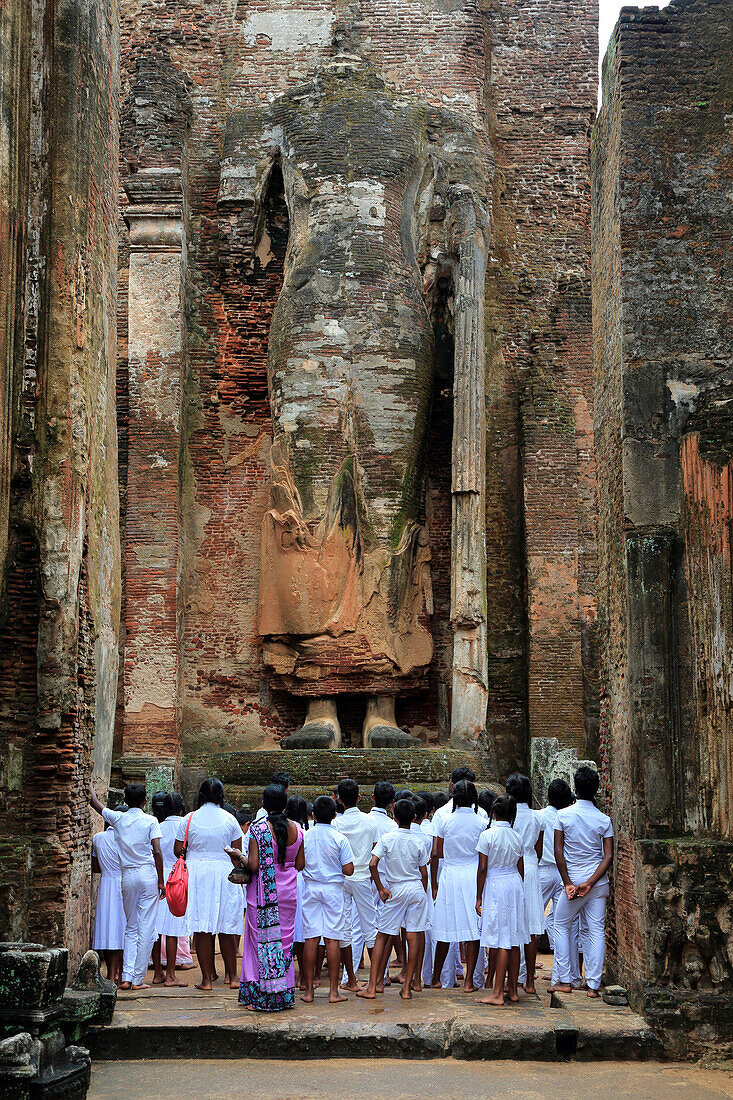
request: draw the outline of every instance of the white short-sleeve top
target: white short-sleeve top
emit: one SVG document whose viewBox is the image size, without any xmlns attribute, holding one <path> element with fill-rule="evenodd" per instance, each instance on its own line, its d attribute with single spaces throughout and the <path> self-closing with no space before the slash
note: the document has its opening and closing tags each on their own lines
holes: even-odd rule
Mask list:
<svg viewBox="0 0 733 1100">
<path fill-rule="evenodd" d="M 613 827 L 610 818 L 601 812 L 590 800 L 578 799 L 575 804 L 558 812 L 557 817 L 556 829 L 564 834 L 564 855 L 571 881 L 575 884 L 586 881 L 595 871 L 603 858 L 603 839 L 613 837 Z M 599 884 L 608 884 L 608 875 L 599 880 Z"/>
<path fill-rule="evenodd" d="M 355 861 L 350 842 L 334 825 L 316 822 L 304 835 L 303 842 L 305 864 L 303 872 L 304 880 L 326 884 L 343 884 L 344 877 L 342 867 Z"/>
<path fill-rule="evenodd" d="M 514 830 L 509 822 L 499 821 L 492 821 L 490 828 L 483 831 L 478 840 L 475 851 L 487 856 L 489 871 L 517 866 L 519 859 L 523 857 L 523 845 L 520 835 Z"/>
<path fill-rule="evenodd" d="M 421 882 L 421 867 L 426 866 L 426 846 L 424 837 L 410 829 L 398 827 L 382 836 L 375 847 L 373 854 L 379 858 L 380 878 L 389 883 L 390 888 L 409 882 Z"/>
<path fill-rule="evenodd" d="M 163 861 L 165 866 L 171 866 L 175 863 L 176 859 L 174 852 L 174 844 L 177 837 L 179 825 L 183 818 L 177 815 L 171 815 L 161 822 L 161 850 Z"/>
<path fill-rule="evenodd" d="M 516 818 L 513 827 L 515 832 L 519 834 L 522 840 L 525 855 L 533 853 L 539 836 L 543 829 L 543 823 L 539 812 L 531 809 L 528 804 L 519 802 L 517 806 Z"/>
<path fill-rule="evenodd" d="M 224 849 L 243 836 L 242 831 L 236 819 L 221 807 L 209 802 L 193 812 L 187 838 L 187 861 L 198 860 L 219 861 L 230 864 L 230 859 Z M 179 819 L 175 840 L 184 841 L 189 814 Z"/>
<path fill-rule="evenodd" d="M 113 827 L 118 851 L 119 860 L 122 872 L 154 864 L 152 849 L 152 840 L 161 838 L 160 825 L 154 816 L 145 813 L 140 807 L 133 807 L 125 811 L 116 811 L 105 807 L 102 812 L 103 819 Z"/>
<path fill-rule="evenodd" d="M 557 816 L 558 812 L 555 807 L 549 805 L 540 811 L 540 816 L 542 820 L 544 830 L 543 841 L 543 851 L 541 863 L 545 866 L 556 866 L 554 850 L 554 833 L 557 826 Z"/>
<path fill-rule="evenodd" d="M 106 831 L 95 834 L 92 841 L 92 850 L 98 861 L 102 875 L 120 878 L 121 870 L 114 830 L 111 828 Z"/>
<path fill-rule="evenodd" d="M 443 839 L 443 857 L 446 863 L 476 863 L 476 846 L 479 838 L 486 828 L 486 819 L 481 817 L 470 807 L 457 807 L 448 817 L 442 816 L 438 824 L 436 836 Z"/>
</svg>

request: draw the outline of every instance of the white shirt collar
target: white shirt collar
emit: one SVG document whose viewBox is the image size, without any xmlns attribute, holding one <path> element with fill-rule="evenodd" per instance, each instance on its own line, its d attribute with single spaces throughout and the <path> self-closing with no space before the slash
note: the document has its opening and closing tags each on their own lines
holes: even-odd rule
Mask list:
<svg viewBox="0 0 733 1100">
<path fill-rule="evenodd" d="M 354 816 L 362 814 L 358 807 L 359 806 L 355 806 L 346 808 L 341 816 L 345 817 L 348 815 Z"/>
<path fill-rule="evenodd" d="M 386 809 L 379 807 L 373 806 L 370 812 L 376 814 L 382 814 L 388 816 Z"/>
<path fill-rule="evenodd" d="M 507 821 L 491 820 L 491 828 L 512 828 L 512 824 Z"/>
</svg>

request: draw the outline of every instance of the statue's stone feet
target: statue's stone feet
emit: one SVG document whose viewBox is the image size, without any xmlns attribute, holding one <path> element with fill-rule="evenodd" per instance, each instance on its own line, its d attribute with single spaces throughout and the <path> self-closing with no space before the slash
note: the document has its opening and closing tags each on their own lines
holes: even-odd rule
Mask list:
<svg viewBox="0 0 733 1100">
<path fill-rule="evenodd" d="M 418 739 L 400 729 L 396 722 L 395 711 L 395 698 L 391 696 L 376 696 L 368 700 L 362 735 L 362 742 L 365 748 L 399 749 L 420 747 L 421 743 Z"/>
<path fill-rule="evenodd" d="M 370 728 L 365 741 L 365 747 L 377 749 L 401 749 L 421 747 L 421 741 L 405 731 L 391 725 L 375 725 Z"/>
<path fill-rule="evenodd" d="M 335 701 L 326 699 L 316 699 L 309 701 L 307 714 L 303 726 L 293 734 L 283 739 L 280 746 L 284 749 L 322 749 L 329 750 L 341 748 L 341 729 L 339 724 Z"/>
</svg>

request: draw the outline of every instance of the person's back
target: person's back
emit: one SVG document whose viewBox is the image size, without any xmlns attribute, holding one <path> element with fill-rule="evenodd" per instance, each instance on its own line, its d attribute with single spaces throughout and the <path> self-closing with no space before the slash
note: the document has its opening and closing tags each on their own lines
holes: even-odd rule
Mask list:
<svg viewBox="0 0 733 1100">
<path fill-rule="evenodd" d="M 592 801 L 579 797 L 574 804 L 558 812 L 556 822 L 556 828 L 564 833 L 564 855 L 570 877 L 573 882 L 581 882 L 593 875 L 604 855 L 603 839 L 613 836 L 611 819 L 594 805 Z M 608 876 L 604 875 L 599 883 L 604 885 L 608 884 Z"/>
<path fill-rule="evenodd" d="M 554 807 L 549 805 L 540 810 L 539 814 L 543 830 L 543 846 L 541 862 L 543 866 L 556 866 L 554 847 L 554 833 L 557 826 L 557 820 L 558 810 Z"/>
<path fill-rule="evenodd" d="M 317 821 L 304 835 L 303 841 L 305 860 L 303 879 L 309 883 L 336 884 L 343 884 L 344 877 L 342 864 L 351 860 L 344 858 L 344 842 L 349 843 L 333 824 Z"/>
<path fill-rule="evenodd" d="M 97 859 L 102 876 L 109 876 L 116 879 L 121 879 L 121 868 L 114 829 L 110 827 L 103 832 L 97 833 L 93 838 L 93 853 Z"/>
<path fill-rule="evenodd" d="M 407 883 L 421 882 L 420 868 L 426 865 L 425 843 L 423 837 L 408 828 L 396 828 L 381 836 L 375 848 L 375 855 L 379 854 L 380 864 L 380 873 L 393 891 Z"/>
<path fill-rule="evenodd" d="M 114 830 L 120 866 L 122 871 L 154 866 L 153 850 L 151 846 L 152 840 L 161 837 L 160 825 L 155 817 L 146 813 L 139 807 L 130 807 L 126 812 L 106 811 L 105 818 Z"/>
<path fill-rule="evenodd" d="M 468 807 L 457 807 L 451 815 L 440 823 L 440 831 L 438 835 L 443 837 L 443 858 L 446 863 L 463 863 L 476 861 L 476 844 L 486 825 L 485 820 Z"/>
<path fill-rule="evenodd" d="M 164 867 L 168 869 L 172 867 L 175 862 L 174 846 L 179 826 L 182 819 L 179 815 L 170 815 L 160 822 L 161 836 L 161 853 L 163 857 Z"/>
<path fill-rule="evenodd" d="M 220 862 L 230 865 L 230 860 L 224 848 L 235 840 L 241 838 L 241 828 L 235 818 L 221 807 L 211 802 L 206 802 L 192 814 L 187 839 L 187 860 L 202 860 Z M 184 819 L 180 818 L 178 822 L 178 832 L 177 839 L 182 840 L 185 828 Z"/>
<path fill-rule="evenodd" d="M 366 881 L 370 878 L 369 865 L 374 845 L 381 835 L 377 824 L 375 816 L 365 814 L 355 806 L 346 807 L 338 819 L 338 830 L 350 843 L 354 858 L 354 871 L 353 880 L 358 881 Z"/>
<path fill-rule="evenodd" d="M 514 830 L 509 822 L 494 820 L 489 829 L 485 829 L 481 834 L 477 843 L 477 851 L 486 855 L 488 859 L 488 871 L 496 870 L 517 869 L 518 860 L 523 857 L 523 846 L 521 838 Z"/>
</svg>

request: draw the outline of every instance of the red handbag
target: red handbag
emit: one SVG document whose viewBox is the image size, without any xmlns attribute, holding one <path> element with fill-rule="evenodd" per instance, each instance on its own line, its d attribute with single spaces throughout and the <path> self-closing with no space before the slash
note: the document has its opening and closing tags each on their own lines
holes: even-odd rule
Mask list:
<svg viewBox="0 0 733 1100">
<path fill-rule="evenodd" d="M 187 848 L 187 839 L 192 813 L 189 817 L 185 832 L 182 852 L 172 869 L 165 886 L 166 898 L 170 912 L 177 917 L 181 917 L 186 913 L 188 898 L 188 883 L 189 877 L 185 859 Z"/>
</svg>

